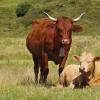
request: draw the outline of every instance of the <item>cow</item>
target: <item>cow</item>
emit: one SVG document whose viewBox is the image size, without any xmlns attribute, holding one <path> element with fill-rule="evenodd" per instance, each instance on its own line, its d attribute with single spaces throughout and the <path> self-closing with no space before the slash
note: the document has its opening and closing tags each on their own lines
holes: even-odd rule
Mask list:
<svg viewBox="0 0 100 100">
<path fill-rule="evenodd" d="M 82 31 L 82 27 L 78 25 L 74 25 L 74 22 L 76 22 L 82 18 L 82 16 L 86 13 L 82 13 L 81 15 L 74 19 L 68 18 L 70 17 L 65 17 L 63 16 L 55 18 L 49 15 L 48 13 L 44 12 L 43 13 L 48 17 L 46 18 L 41 18 L 33 21 L 32 26 L 32 30 L 28 35 L 26 39 L 26 45 L 28 49 L 32 55 L 32 56 L 34 63 L 35 82 L 36 83 L 38 83 L 38 77 L 39 67 L 40 69 L 40 77 L 39 82 L 42 83 L 46 83 L 48 74 L 49 73 L 48 62 L 49 61 L 53 61 L 57 66 L 59 63 L 59 68 L 58 73 L 59 71 L 59 76 L 63 69 L 68 56 L 68 53 L 70 49 L 72 41 L 72 32 L 80 32 Z"/>
</svg>

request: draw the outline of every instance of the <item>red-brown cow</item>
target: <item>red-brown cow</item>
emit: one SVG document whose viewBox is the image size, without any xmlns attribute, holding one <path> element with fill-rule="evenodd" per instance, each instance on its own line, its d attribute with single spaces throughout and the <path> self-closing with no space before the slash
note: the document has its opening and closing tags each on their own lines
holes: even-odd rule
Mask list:
<svg viewBox="0 0 100 100">
<path fill-rule="evenodd" d="M 82 28 L 78 25 L 74 25 L 73 22 L 80 20 L 84 13 L 83 12 L 80 16 L 73 20 L 67 17 L 58 17 L 57 19 L 52 17 L 45 12 L 44 13 L 49 17 L 47 18 L 40 19 L 33 21 L 32 31 L 28 34 L 26 41 L 26 44 L 28 49 L 31 53 L 33 58 L 34 64 L 35 80 L 36 84 L 38 81 L 38 77 L 39 67 L 40 65 L 40 78 L 39 82 L 41 82 L 45 83 L 47 79 L 47 77 L 49 70 L 48 65 L 48 61 L 50 60 L 55 62 L 55 64 L 59 64 L 59 76 L 62 71 L 64 67 L 65 61 L 66 61 L 68 56 L 68 52 L 69 52 L 72 40 L 72 31 L 77 32 L 83 31 L 82 30 Z"/>
</svg>

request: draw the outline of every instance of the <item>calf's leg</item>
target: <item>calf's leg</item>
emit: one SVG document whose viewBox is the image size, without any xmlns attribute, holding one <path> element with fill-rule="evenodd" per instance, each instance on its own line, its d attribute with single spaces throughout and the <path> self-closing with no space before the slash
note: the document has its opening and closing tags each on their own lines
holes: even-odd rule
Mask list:
<svg viewBox="0 0 100 100">
<path fill-rule="evenodd" d="M 69 88 L 73 88 L 71 89 L 75 88 L 75 86 L 72 81 L 69 86 Z"/>
</svg>

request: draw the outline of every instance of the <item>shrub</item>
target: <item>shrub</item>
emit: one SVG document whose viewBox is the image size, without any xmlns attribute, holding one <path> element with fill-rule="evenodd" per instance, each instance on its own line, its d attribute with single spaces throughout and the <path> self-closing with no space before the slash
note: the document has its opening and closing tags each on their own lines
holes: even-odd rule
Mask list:
<svg viewBox="0 0 100 100">
<path fill-rule="evenodd" d="M 19 4 L 18 4 L 16 9 L 16 13 L 17 17 L 19 17 L 23 16 L 27 13 L 31 6 L 32 5 L 28 2 L 23 2 Z"/>
</svg>

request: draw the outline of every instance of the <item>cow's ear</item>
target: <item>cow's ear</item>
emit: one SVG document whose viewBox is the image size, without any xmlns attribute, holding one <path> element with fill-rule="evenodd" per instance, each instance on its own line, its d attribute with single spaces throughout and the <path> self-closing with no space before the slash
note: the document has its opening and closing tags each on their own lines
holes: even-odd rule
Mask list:
<svg viewBox="0 0 100 100">
<path fill-rule="evenodd" d="M 80 56 L 74 55 L 73 58 L 75 61 L 79 61 L 80 63 Z"/>
<path fill-rule="evenodd" d="M 73 30 L 75 32 L 81 32 L 83 30 L 81 26 L 77 25 L 73 25 L 72 31 Z"/>
<path fill-rule="evenodd" d="M 100 60 L 100 56 L 96 56 L 98 57 L 94 57 L 94 61 L 99 61 Z"/>
</svg>

